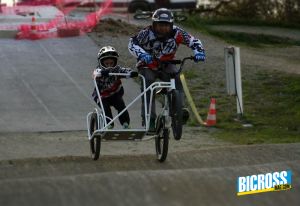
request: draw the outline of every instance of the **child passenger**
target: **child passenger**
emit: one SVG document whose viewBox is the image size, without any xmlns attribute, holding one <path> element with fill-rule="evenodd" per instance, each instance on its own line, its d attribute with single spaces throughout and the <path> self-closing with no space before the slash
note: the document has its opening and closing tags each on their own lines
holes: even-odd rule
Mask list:
<svg viewBox="0 0 300 206">
<path fill-rule="evenodd" d="M 126 76 L 109 75 L 109 73 L 127 73 L 129 77 L 134 77 L 138 76 L 138 73 L 128 68 L 124 68 L 118 65 L 118 59 L 119 55 L 115 48 L 109 46 L 105 46 L 100 49 L 98 53 L 98 63 L 99 63 L 98 67 L 94 70 L 93 74 L 93 78 L 96 78 L 97 85 L 99 90 L 106 117 L 107 124 L 113 119 L 111 107 L 114 107 L 119 113 L 126 108 L 123 98 L 124 93 L 124 89 L 122 85 L 121 78 L 124 78 Z M 130 128 L 130 118 L 127 109 L 123 114 L 119 116 L 119 120 L 124 129 Z M 95 87 L 92 95 L 95 102 L 100 106 L 100 102 Z M 111 130 L 114 126 L 113 122 L 109 127 Z"/>
</svg>

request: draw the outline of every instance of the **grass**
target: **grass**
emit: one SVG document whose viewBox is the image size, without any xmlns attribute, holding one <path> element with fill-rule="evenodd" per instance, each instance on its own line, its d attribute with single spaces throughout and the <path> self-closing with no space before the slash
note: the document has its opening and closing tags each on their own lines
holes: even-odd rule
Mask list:
<svg viewBox="0 0 300 206">
<path fill-rule="evenodd" d="M 243 85 L 244 99 L 244 108 L 246 112 L 244 119 L 245 122 L 251 123 L 254 127 L 247 128 L 243 127 L 241 123 L 235 122 L 230 114 L 222 111 L 219 115 L 220 120 L 218 127 L 224 130 L 216 135 L 222 139 L 244 144 L 263 143 L 281 143 L 300 142 L 300 77 L 295 75 L 290 75 L 279 72 L 272 73 L 264 71 L 260 71 L 255 73 L 253 77 L 245 80 Z"/>
<path fill-rule="evenodd" d="M 291 143 L 300 142 L 300 75 L 287 74 L 283 72 L 269 71 L 251 67 L 251 65 L 244 65 L 242 71 L 244 114 L 240 121 L 236 121 L 236 99 L 227 95 L 225 89 L 225 84 L 216 77 L 209 76 L 209 72 L 207 71 L 201 74 L 195 73 L 195 70 L 188 71 L 184 71 L 193 97 L 199 112 L 201 116 L 206 118 L 209 102 L 208 98 L 204 99 L 200 97 L 216 96 L 217 102 L 217 131 L 214 130 L 212 135 L 220 139 L 238 144 L 284 143 Z M 287 45 L 296 45 L 300 46 L 299 42 L 289 40 L 268 35 L 261 35 L 243 34 L 231 32 L 216 32 L 209 29 L 209 25 L 192 20 L 189 20 L 185 25 L 230 42 L 238 43 L 243 46 L 260 47 L 266 45 L 270 46 Z M 189 125 L 196 125 L 195 120 L 190 120 Z M 253 45 L 252 41 L 256 41 L 256 45 Z M 249 124 L 253 127 L 247 127 Z"/>
<path fill-rule="evenodd" d="M 289 39 L 291 38 L 278 37 L 278 36 L 262 34 L 252 34 L 241 32 L 221 31 L 212 30 L 208 29 L 209 33 L 210 34 L 225 40 L 229 43 L 234 44 L 244 45 L 254 47 L 263 47 L 268 45 L 277 46 L 291 46 L 295 45 L 300 46 L 300 41 Z"/>
<path fill-rule="evenodd" d="M 296 25 L 279 23 L 275 24 L 275 22 L 271 23 L 259 21 L 236 20 L 230 19 L 201 19 L 197 17 L 190 17 L 187 22 L 182 23 L 186 26 L 194 28 L 203 32 L 207 34 L 212 35 L 219 38 L 224 40 L 229 43 L 254 47 L 263 47 L 271 45 L 274 46 L 290 46 L 295 45 L 300 46 L 300 41 L 291 39 L 289 38 L 263 34 L 253 34 L 242 32 L 222 31 L 214 30 L 209 26 L 216 25 L 229 25 L 266 26 L 276 26 L 276 27 L 285 25 L 285 27 L 297 29 L 300 29 L 300 25 Z"/>
<path fill-rule="evenodd" d="M 300 76 L 287 74 L 281 72 L 271 73 L 268 71 L 256 71 L 255 73 L 243 78 L 243 98 L 245 114 L 240 121 L 236 121 L 236 101 L 235 97 L 231 97 L 224 93 L 217 93 L 213 95 L 217 98 L 217 126 L 218 130 L 212 134 L 217 138 L 239 144 L 275 143 L 285 143 L 300 142 Z M 205 92 L 206 89 L 196 85 L 192 86 L 190 85 L 195 102 L 201 116 L 206 118 L 209 102 L 207 99 L 198 99 L 197 96 L 212 96 L 210 92 Z M 197 125 L 194 119 L 189 122 L 190 126 Z M 251 124 L 253 127 L 244 127 L 245 124 Z"/>
<path fill-rule="evenodd" d="M 245 19 L 239 18 L 241 19 L 235 18 L 224 18 L 226 17 L 220 18 L 201 18 L 193 16 L 194 17 L 189 17 L 189 20 L 198 22 L 200 21 L 202 25 L 237 25 L 256 26 L 264 26 L 262 27 L 268 26 L 273 27 L 288 28 L 300 30 L 300 24 L 298 23 L 289 22 L 273 21 L 267 21 L 252 19 Z"/>
</svg>

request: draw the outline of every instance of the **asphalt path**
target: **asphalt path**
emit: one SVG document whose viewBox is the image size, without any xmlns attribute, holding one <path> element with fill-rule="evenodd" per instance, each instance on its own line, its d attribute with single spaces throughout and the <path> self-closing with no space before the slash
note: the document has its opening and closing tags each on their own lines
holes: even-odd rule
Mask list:
<svg viewBox="0 0 300 206">
<path fill-rule="evenodd" d="M 86 130 L 86 116 L 88 112 L 92 111 L 95 106 L 91 98 L 93 86 L 91 75 L 93 70 L 97 64 L 97 53 L 99 49 L 89 37 L 83 36 L 82 37 L 31 41 L 26 40 L 0 39 L 0 123 L 0 131 L 5 132 L 12 132 L 25 131 L 29 132 L 38 131 L 57 131 Z M 131 80 L 124 80 L 125 88 L 129 87 L 126 94 L 126 102 L 130 102 L 133 96 L 139 93 L 138 85 Z M 133 122 L 140 126 L 139 112 L 131 112 Z M 136 108 L 140 109 L 138 103 L 132 107 L 130 111 L 136 111 Z"/>
</svg>

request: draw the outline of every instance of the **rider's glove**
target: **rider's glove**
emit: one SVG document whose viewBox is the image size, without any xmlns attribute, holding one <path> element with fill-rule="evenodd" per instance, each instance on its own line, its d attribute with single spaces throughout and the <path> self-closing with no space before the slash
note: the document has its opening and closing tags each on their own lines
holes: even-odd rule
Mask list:
<svg viewBox="0 0 300 206">
<path fill-rule="evenodd" d="M 92 74 L 93 78 L 101 77 L 101 70 L 99 69 L 95 69 L 93 72 L 93 76 Z"/>
<path fill-rule="evenodd" d="M 147 64 L 148 64 L 152 63 L 153 59 L 151 55 L 147 53 L 143 53 L 139 55 L 138 60 L 145 62 Z"/>
<path fill-rule="evenodd" d="M 109 77 L 109 70 L 107 69 L 102 69 L 101 72 L 101 76 L 105 77 Z"/>
<path fill-rule="evenodd" d="M 205 57 L 206 58 L 204 50 L 200 51 L 195 52 L 194 59 L 195 62 L 204 61 L 205 61 Z"/>
<path fill-rule="evenodd" d="M 138 76 L 138 72 L 134 71 L 131 71 L 130 73 L 130 77 L 137 77 Z"/>
</svg>

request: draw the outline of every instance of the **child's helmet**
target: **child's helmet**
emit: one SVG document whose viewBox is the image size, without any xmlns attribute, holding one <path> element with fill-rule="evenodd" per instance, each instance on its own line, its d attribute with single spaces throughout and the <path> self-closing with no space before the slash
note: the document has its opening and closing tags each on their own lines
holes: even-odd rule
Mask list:
<svg viewBox="0 0 300 206">
<path fill-rule="evenodd" d="M 100 67 L 102 67 L 106 68 L 104 64 L 103 63 L 104 59 L 110 58 L 114 60 L 115 64 L 114 62 L 114 68 L 117 64 L 117 63 L 119 55 L 115 48 L 110 46 L 104 46 L 106 47 L 102 47 L 99 51 L 97 56 L 98 58 L 98 62 Z"/>
</svg>

